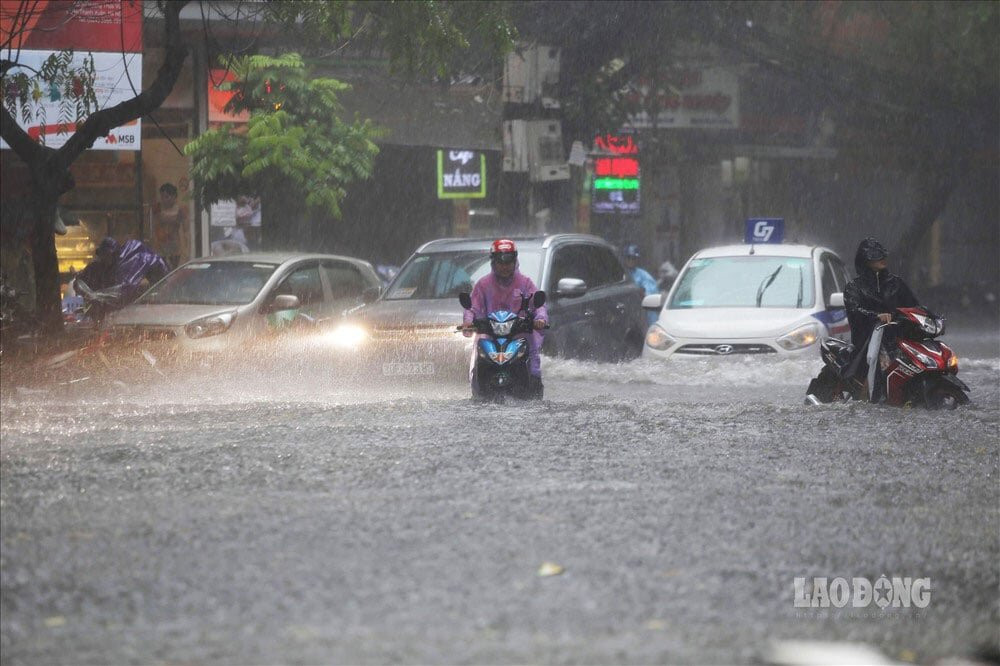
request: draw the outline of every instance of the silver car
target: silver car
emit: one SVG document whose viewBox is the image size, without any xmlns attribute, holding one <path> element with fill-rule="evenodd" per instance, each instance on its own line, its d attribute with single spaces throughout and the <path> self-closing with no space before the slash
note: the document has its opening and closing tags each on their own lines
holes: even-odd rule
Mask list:
<svg viewBox="0 0 1000 666">
<path fill-rule="evenodd" d="M 372 265 L 365 261 L 344 256 L 295 253 L 261 253 L 197 259 L 182 265 L 153 286 L 133 303 L 110 316 L 106 323 L 113 340 L 128 343 L 154 344 L 159 350 L 196 353 L 226 351 L 258 339 L 271 337 L 274 331 L 302 324 L 320 326 L 338 320 L 344 312 L 380 295 L 380 281 Z"/>
</svg>

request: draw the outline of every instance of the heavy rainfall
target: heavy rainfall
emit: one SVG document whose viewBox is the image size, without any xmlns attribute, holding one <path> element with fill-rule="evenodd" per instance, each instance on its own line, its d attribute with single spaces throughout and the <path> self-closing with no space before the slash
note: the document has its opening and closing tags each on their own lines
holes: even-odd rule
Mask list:
<svg viewBox="0 0 1000 666">
<path fill-rule="evenodd" d="M 0 664 L 319 663 L 1000 663 L 1000 609 L 1000 4 L 984 2 L 172 2 L 2 0 L 0 10 L 3 104 L 0 113 Z"/>
</svg>

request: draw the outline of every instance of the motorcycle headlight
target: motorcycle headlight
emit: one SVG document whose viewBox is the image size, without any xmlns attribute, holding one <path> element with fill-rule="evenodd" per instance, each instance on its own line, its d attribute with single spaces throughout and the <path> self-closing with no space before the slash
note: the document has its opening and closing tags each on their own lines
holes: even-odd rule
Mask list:
<svg viewBox="0 0 1000 666">
<path fill-rule="evenodd" d="M 368 333 L 363 327 L 353 324 L 341 324 L 332 330 L 328 335 L 330 343 L 337 347 L 347 349 L 355 349 L 362 345 L 368 338 Z"/>
<path fill-rule="evenodd" d="M 646 345 L 653 349 L 662 351 L 667 349 L 677 341 L 668 335 L 664 329 L 657 324 L 653 324 L 649 329 L 646 335 L 645 341 Z"/>
<path fill-rule="evenodd" d="M 236 318 L 236 312 L 232 311 L 202 318 L 188 323 L 185 327 L 185 332 L 187 336 L 194 339 L 207 337 L 217 335 L 226 332 Z"/>
<path fill-rule="evenodd" d="M 493 333 L 498 337 L 505 337 L 509 336 L 516 319 L 511 319 L 511 320 L 504 322 L 491 321 Z"/>
<path fill-rule="evenodd" d="M 952 355 L 949 359 L 947 363 L 947 367 L 949 372 L 956 373 L 958 372 L 958 358 L 956 355 Z"/>
<path fill-rule="evenodd" d="M 776 341 L 782 348 L 789 351 L 803 348 L 813 344 L 819 339 L 819 326 L 815 323 L 808 323 L 793 330 L 787 334 L 778 338 Z"/>
</svg>

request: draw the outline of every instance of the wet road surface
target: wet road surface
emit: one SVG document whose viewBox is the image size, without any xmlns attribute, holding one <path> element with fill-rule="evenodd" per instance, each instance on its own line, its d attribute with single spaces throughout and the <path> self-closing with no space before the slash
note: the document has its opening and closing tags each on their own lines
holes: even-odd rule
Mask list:
<svg viewBox="0 0 1000 666">
<path fill-rule="evenodd" d="M 458 370 L 411 384 L 367 376 L 351 382 L 309 359 L 222 371 L 204 369 L 137 385 L 73 385 L 7 393 L 0 428 L 0 648 L 3 663 L 220 663 L 743 662 L 759 659 L 771 639 L 867 641 L 891 657 L 927 661 L 997 646 L 1000 527 L 998 443 L 1000 361 L 995 332 L 958 332 L 945 338 L 961 355 L 961 377 L 973 387 L 973 405 L 947 414 L 858 405 L 804 407 L 803 390 L 819 362 L 727 359 L 615 365 L 546 360 L 546 400 L 539 404 L 473 405 Z M 804 609 L 793 606 L 794 577 L 877 577 L 882 575 L 932 579 L 927 608 Z M 538 576 L 545 561 L 563 567 L 560 575 Z"/>
</svg>

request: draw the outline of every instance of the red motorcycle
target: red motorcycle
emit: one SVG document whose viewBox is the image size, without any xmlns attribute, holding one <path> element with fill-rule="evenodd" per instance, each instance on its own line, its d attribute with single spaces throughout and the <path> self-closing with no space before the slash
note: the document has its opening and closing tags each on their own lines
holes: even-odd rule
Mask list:
<svg viewBox="0 0 1000 666">
<path fill-rule="evenodd" d="M 922 307 L 898 308 L 891 322 L 875 327 L 866 351 L 869 362 L 868 382 L 850 376 L 850 367 L 855 356 L 853 345 L 831 337 L 820 346 L 824 367 L 807 389 L 807 403 L 818 404 L 842 400 L 864 400 L 876 402 L 882 399 L 888 404 L 895 406 L 923 405 L 931 409 L 952 409 L 969 402 L 969 387 L 957 377 L 959 359 L 948 346 L 936 340 L 945 330 L 945 320 Z M 887 344 L 882 345 L 883 335 L 894 326 L 895 337 Z"/>
</svg>

